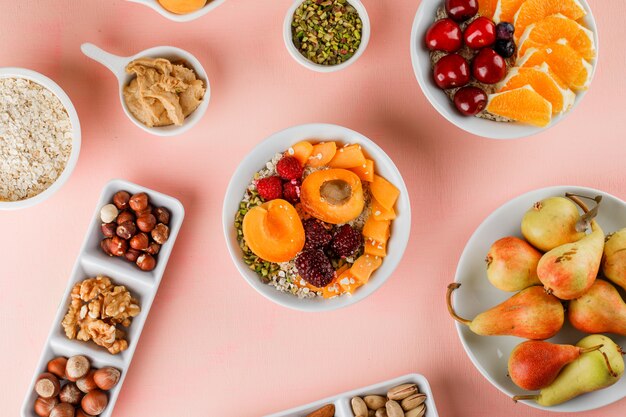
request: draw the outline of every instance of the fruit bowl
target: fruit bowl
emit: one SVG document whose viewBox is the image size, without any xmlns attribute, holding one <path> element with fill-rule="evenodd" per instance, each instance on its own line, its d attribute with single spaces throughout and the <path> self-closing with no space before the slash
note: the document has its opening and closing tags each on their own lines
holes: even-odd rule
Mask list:
<svg viewBox="0 0 626 417">
<path fill-rule="evenodd" d="M 127 0 L 127 1 L 141 4 L 154 10 L 164 17 L 172 21 L 179 22 L 188 22 L 200 18 L 224 3 L 227 0 L 212 0 L 203 7 L 195 12 L 184 14 L 176 14 L 169 11 L 159 4 L 158 0 Z"/>
<path fill-rule="evenodd" d="M 225 196 L 223 208 L 223 227 L 228 249 L 235 265 L 246 281 L 263 296 L 280 305 L 301 311 L 328 311 L 354 304 L 370 295 L 383 285 L 399 264 L 409 239 L 411 220 L 410 205 L 406 186 L 397 168 L 385 152 L 372 141 L 359 133 L 340 126 L 327 124 L 308 124 L 293 127 L 274 134 L 262 142 L 240 163 L 230 182 Z M 357 290 L 352 296 L 346 295 L 328 299 L 319 297 L 301 299 L 291 294 L 279 291 L 275 288 L 262 282 L 257 273 L 244 262 L 243 255 L 237 239 L 237 232 L 234 223 L 244 193 L 255 173 L 267 163 L 275 154 L 283 152 L 298 142 L 311 139 L 326 141 L 333 140 L 361 145 L 368 155 L 375 161 L 378 173 L 397 186 L 400 192 L 396 205 L 397 217 L 391 224 L 391 238 L 388 245 L 388 253 L 379 269 L 375 271 L 368 283 Z"/>
<path fill-rule="evenodd" d="M 455 281 L 463 285 L 455 292 L 454 307 L 460 316 L 472 318 L 486 309 L 496 305 L 510 297 L 512 293 L 503 292 L 493 287 L 487 279 L 484 259 L 492 243 L 504 236 L 521 236 L 520 225 L 524 213 L 536 202 L 548 197 L 561 196 L 568 192 L 589 196 L 603 195 L 597 221 L 607 234 L 620 229 L 626 226 L 626 202 L 604 192 L 590 188 L 571 186 L 557 186 L 532 191 L 513 199 L 496 210 L 480 225 L 469 240 L 461 256 L 456 272 Z M 479 336 L 471 332 L 468 327 L 456 323 L 457 330 L 464 348 L 473 363 L 488 381 L 509 397 L 519 394 L 527 393 L 516 386 L 507 375 L 507 365 L 510 352 L 524 339 L 507 336 Z M 562 404 L 547 408 L 528 401 L 523 403 L 533 407 L 551 411 L 566 412 L 574 412 L 592 410 L 620 400 L 626 396 L 626 379 L 622 379 L 611 387 L 578 397 Z M 586 335 L 574 329 L 566 320 L 565 326 L 550 342 L 575 344 Z M 626 346 L 626 336 L 609 335 L 618 345 Z"/>
<path fill-rule="evenodd" d="M 541 132 L 565 119 L 573 111 L 586 94 L 586 90 L 578 92 L 573 105 L 570 110 L 558 115 L 554 115 L 548 125 L 544 127 L 540 127 L 514 122 L 509 123 L 492 121 L 475 117 L 464 116 L 459 113 L 452 102 L 447 96 L 434 82 L 430 56 L 424 41 L 424 37 L 428 29 L 434 21 L 438 8 L 443 4 L 443 0 L 422 0 L 414 20 L 411 36 L 411 55 L 414 72 L 421 89 L 434 108 L 447 120 L 461 129 L 478 136 L 495 139 L 512 139 L 530 136 Z M 594 17 L 586 0 L 579 0 L 587 14 L 581 21 L 593 34 L 596 50 L 596 58 L 591 60 L 592 70 L 591 78 L 596 70 L 599 50 L 598 33 Z"/>
</svg>

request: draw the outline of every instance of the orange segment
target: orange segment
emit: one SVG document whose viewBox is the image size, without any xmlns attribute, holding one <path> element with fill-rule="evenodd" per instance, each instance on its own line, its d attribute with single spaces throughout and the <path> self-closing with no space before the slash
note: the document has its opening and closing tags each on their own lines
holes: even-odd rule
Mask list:
<svg viewBox="0 0 626 417">
<path fill-rule="evenodd" d="M 549 68 L 545 63 L 540 67 L 525 68 L 515 67 L 511 69 L 506 79 L 502 83 L 502 87 L 498 90 L 501 92 L 512 90 L 529 85 L 538 93 L 552 104 L 552 114 L 559 114 L 570 109 L 575 100 L 575 95 L 570 89 L 561 87 L 559 83 Z"/>
<path fill-rule="evenodd" d="M 596 54 L 596 50 L 593 32 L 575 21 L 560 14 L 556 14 L 545 18 L 528 26 L 520 38 L 519 45 L 519 56 L 522 56 L 531 47 L 537 48 L 563 40 L 582 57 L 588 60 L 593 59 Z"/>
<path fill-rule="evenodd" d="M 382 258 L 377 256 L 373 256 L 368 254 L 364 254 L 357 259 L 350 269 L 350 273 L 362 284 L 366 284 L 369 280 L 373 272 L 381 266 L 382 262 Z"/>
<path fill-rule="evenodd" d="M 328 164 L 332 160 L 336 153 L 337 147 L 335 142 L 321 142 L 313 146 L 312 153 L 308 160 L 307 164 L 312 167 L 320 167 Z"/>
<path fill-rule="evenodd" d="M 502 22 L 506 22 L 513 23 L 515 14 L 519 9 L 522 4 L 525 0 L 498 0 L 493 19 L 496 23 Z M 479 0 L 479 5 L 481 3 Z"/>
<path fill-rule="evenodd" d="M 539 21 L 549 16 L 557 14 L 561 14 L 573 20 L 578 20 L 585 16 L 586 12 L 581 4 L 578 0 L 526 0 L 520 7 L 514 19 L 515 33 L 515 39 L 518 41 L 527 27 L 531 24 Z"/>
<path fill-rule="evenodd" d="M 396 218 L 396 214 L 394 208 L 388 209 L 384 207 L 374 198 L 372 201 L 372 205 L 371 209 L 374 219 L 380 221 L 389 220 L 393 220 Z"/>
<path fill-rule="evenodd" d="M 366 163 L 366 159 L 361 148 L 361 146 L 357 144 L 353 144 L 339 148 L 336 152 L 335 155 L 328 165 L 332 168 L 345 168 L 345 169 L 358 167 L 362 166 Z"/>
<path fill-rule="evenodd" d="M 373 182 L 374 178 L 374 172 L 375 166 L 373 161 L 369 159 L 366 159 L 365 163 L 359 167 L 350 168 L 351 171 L 358 175 L 361 180 L 368 182 Z"/>
<path fill-rule="evenodd" d="M 552 104 L 529 86 L 520 88 L 500 93 L 490 95 L 488 104 L 486 110 L 491 113 L 497 115 L 516 121 L 542 127 L 546 126 L 550 123 L 552 112 Z"/>
<path fill-rule="evenodd" d="M 553 43 L 539 48 L 530 48 L 517 62 L 518 66 L 523 67 L 529 67 L 540 66 L 545 62 L 561 81 L 571 89 L 575 91 L 587 89 L 590 83 L 592 75 L 592 66 L 585 60 L 573 49 L 570 46 L 559 43 Z"/>
<path fill-rule="evenodd" d="M 288 149 L 287 154 L 294 157 L 303 165 L 307 163 L 309 158 L 313 152 L 313 146 L 310 142 L 306 141 L 301 141 Z"/>
<path fill-rule="evenodd" d="M 375 174 L 373 182 L 370 185 L 371 192 L 375 199 L 385 208 L 389 210 L 392 209 L 400 194 L 400 191 L 392 184 L 384 178 Z"/>
<path fill-rule="evenodd" d="M 478 6 L 479 4 L 479 12 L 478 10 L 479 15 L 486 17 L 490 19 L 493 19 L 497 4 L 497 0 L 480 0 Z"/>
</svg>

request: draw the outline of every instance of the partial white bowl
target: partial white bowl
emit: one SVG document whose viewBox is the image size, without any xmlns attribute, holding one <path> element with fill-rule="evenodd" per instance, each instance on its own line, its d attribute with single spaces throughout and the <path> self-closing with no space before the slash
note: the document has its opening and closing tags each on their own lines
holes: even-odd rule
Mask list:
<svg viewBox="0 0 626 417">
<path fill-rule="evenodd" d="M 411 211 L 408 192 L 402 176 L 388 155 L 375 143 L 363 135 L 341 126 L 320 123 L 295 126 L 274 134 L 262 142 L 245 157 L 236 170 L 228 186 L 224 200 L 223 211 L 223 228 L 229 252 L 236 267 L 247 282 L 264 297 L 280 305 L 297 310 L 312 312 L 333 310 L 355 304 L 373 293 L 387 281 L 401 261 L 409 239 L 411 223 Z M 318 297 L 311 299 L 300 299 L 296 296 L 278 291 L 273 286 L 263 283 L 258 275 L 247 266 L 242 258 L 242 252 L 239 246 L 234 221 L 239 205 L 252 178 L 277 153 L 282 153 L 294 144 L 303 140 L 329 141 L 336 140 L 345 143 L 359 143 L 376 163 L 376 171 L 396 186 L 400 191 L 400 196 L 396 204 L 397 218 L 392 222 L 391 235 L 388 245 L 388 255 L 367 284 L 359 288 L 354 295 L 325 299 Z"/>
<path fill-rule="evenodd" d="M 475 117 L 464 116 L 459 113 L 452 102 L 444 92 L 434 83 L 431 62 L 428 50 L 425 45 L 424 37 L 429 27 L 434 23 L 437 9 L 443 4 L 443 0 L 422 0 L 414 21 L 411 36 L 411 55 L 414 72 L 418 82 L 424 94 L 436 110 L 447 120 L 461 129 L 478 136 L 495 139 L 512 139 L 526 137 L 542 132 L 562 121 L 574 111 L 585 95 L 586 91 L 577 93 L 574 105 L 570 110 L 563 114 L 553 117 L 551 123 L 545 127 L 538 127 L 520 123 L 505 123 L 492 121 Z M 595 73 L 597 65 L 599 50 L 599 41 L 596 23 L 590 7 L 586 0 L 579 0 L 587 12 L 587 16 L 583 20 L 584 25 L 593 32 L 597 50 L 596 57 L 592 62 L 593 70 L 592 78 Z"/>
<path fill-rule="evenodd" d="M 487 279 L 484 259 L 492 243 L 505 236 L 521 236 L 520 226 L 523 215 L 534 203 L 548 197 L 563 196 L 568 192 L 593 197 L 597 195 L 603 196 L 597 220 L 606 234 L 626 227 L 626 203 L 620 199 L 602 191 L 584 187 L 572 186 L 557 186 L 532 191 L 513 199 L 496 210 L 479 226 L 466 245 L 457 268 L 455 281 L 463 284 L 454 294 L 453 303 L 458 314 L 469 319 L 511 297 L 513 293 L 504 292 L 493 287 Z M 467 326 L 456 323 L 456 327 L 463 346 L 473 363 L 488 381 L 509 397 L 526 392 L 516 386 L 507 375 L 508 358 L 513 348 L 524 340 L 520 338 L 508 336 L 479 336 L 471 332 Z M 527 405 L 544 410 L 562 412 L 575 412 L 591 410 L 604 406 L 626 397 L 626 379 L 622 378 L 617 384 L 607 389 L 584 395 L 554 407 L 542 407 L 531 401 L 523 401 Z M 572 328 L 566 320 L 566 326 L 550 342 L 574 344 L 587 335 Z M 609 335 L 618 345 L 626 346 L 626 336 Z"/>
<path fill-rule="evenodd" d="M 158 0 L 126 0 L 128 1 L 141 4 L 154 10 L 168 19 L 177 22 L 186 22 L 194 20 L 205 15 L 225 2 L 227 0 L 212 0 L 202 8 L 194 12 L 186 14 L 176 14 L 169 11 L 159 4 Z"/>
<path fill-rule="evenodd" d="M 147 49 L 129 57 L 124 57 L 113 55 L 90 43 L 81 44 L 81 50 L 85 55 L 106 67 L 116 76 L 119 86 L 119 96 L 120 102 L 127 117 L 137 126 L 148 133 L 158 136 L 169 137 L 183 134 L 199 122 L 206 112 L 209 104 L 211 93 L 209 78 L 201 63 L 190 53 L 179 48 L 168 46 L 160 46 Z M 194 70 L 198 79 L 204 81 L 207 90 L 199 107 L 186 118 L 181 126 L 172 125 L 157 127 L 148 127 L 134 117 L 128 108 L 123 95 L 124 87 L 128 85 L 135 76 L 126 72 L 127 65 L 134 60 L 142 57 L 159 58 L 164 58 L 174 61 L 182 61 Z"/>
<path fill-rule="evenodd" d="M 73 171 L 77 163 L 80 152 L 81 142 L 81 129 L 79 119 L 74 106 L 70 99 L 61 87 L 49 78 L 37 72 L 28 69 L 7 67 L 8 68 L 0 68 L 0 78 L 21 78 L 26 79 L 41 85 L 56 95 L 65 108 L 69 116 L 72 127 L 72 150 L 64 170 L 54 183 L 48 188 L 39 194 L 27 199 L 13 202 L 9 201 L 0 201 L 0 210 L 14 210 L 33 206 L 49 198 L 66 183 Z"/>
<path fill-rule="evenodd" d="M 316 72 L 327 73 L 338 71 L 346 68 L 356 62 L 364 52 L 368 45 L 371 33 L 371 25 L 367 11 L 361 0 L 349 0 L 349 2 L 358 12 L 363 25 L 361 43 L 357 51 L 349 60 L 337 65 L 321 65 L 311 61 L 301 54 L 295 46 L 292 40 L 292 30 L 291 26 L 294 14 L 299 5 L 302 4 L 303 0 L 296 0 L 288 10 L 283 23 L 283 37 L 286 48 L 290 54 L 298 63 L 307 68 Z"/>
</svg>

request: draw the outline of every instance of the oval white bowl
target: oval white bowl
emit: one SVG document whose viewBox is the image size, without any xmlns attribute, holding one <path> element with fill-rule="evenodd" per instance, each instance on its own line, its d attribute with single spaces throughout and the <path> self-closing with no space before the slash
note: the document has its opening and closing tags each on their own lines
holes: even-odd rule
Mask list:
<svg viewBox="0 0 626 417">
<path fill-rule="evenodd" d="M 158 0 L 126 0 L 128 1 L 141 4 L 154 10 L 168 19 L 177 22 L 186 22 L 194 20 L 205 15 L 225 2 L 227 0 L 213 0 L 202 8 L 194 12 L 186 14 L 177 14 L 170 12 L 159 4 Z"/>
</svg>

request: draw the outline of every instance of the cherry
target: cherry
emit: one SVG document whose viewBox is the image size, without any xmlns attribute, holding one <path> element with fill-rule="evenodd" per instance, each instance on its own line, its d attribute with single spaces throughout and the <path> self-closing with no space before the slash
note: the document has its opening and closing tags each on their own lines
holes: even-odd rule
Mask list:
<svg viewBox="0 0 626 417">
<path fill-rule="evenodd" d="M 456 21 L 462 22 L 472 17 L 477 14 L 478 10 L 478 0 L 445 0 L 445 7 L 446 11 L 450 17 Z"/>
<path fill-rule="evenodd" d="M 479 17 L 468 25 L 464 34 L 464 41 L 467 46 L 473 49 L 479 49 L 493 44 L 496 40 L 496 27 L 492 20 L 485 17 Z"/>
<path fill-rule="evenodd" d="M 486 107 L 488 98 L 485 92 L 480 88 L 471 86 L 467 86 L 459 89 L 455 94 L 454 99 L 454 103 L 456 107 L 463 115 L 472 116 L 476 115 Z"/>
<path fill-rule="evenodd" d="M 436 50 L 448 52 L 454 52 L 460 49 L 462 45 L 462 32 L 460 27 L 454 20 L 447 18 L 435 22 L 428 30 L 426 34 L 426 45 L 429 50 L 434 51 Z"/>
<path fill-rule="evenodd" d="M 444 89 L 463 86 L 469 82 L 470 78 L 470 70 L 469 65 L 465 58 L 455 53 L 453 53 L 442 57 L 434 66 L 434 78 L 435 82 L 439 88 Z"/>
<path fill-rule="evenodd" d="M 472 65 L 472 71 L 474 78 L 480 82 L 487 84 L 494 84 L 500 82 L 505 77 L 507 68 L 504 58 L 497 53 L 493 48 L 483 48 L 474 58 Z"/>
</svg>

